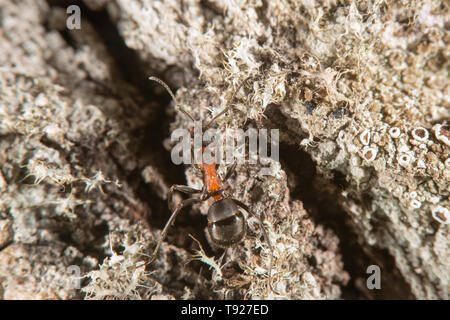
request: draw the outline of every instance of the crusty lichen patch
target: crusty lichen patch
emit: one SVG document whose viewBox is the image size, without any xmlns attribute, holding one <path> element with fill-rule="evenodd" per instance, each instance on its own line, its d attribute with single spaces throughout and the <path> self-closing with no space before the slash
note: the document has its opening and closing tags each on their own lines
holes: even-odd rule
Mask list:
<svg viewBox="0 0 450 320">
<path fill-rule="evenodd" d="M 0 34 L 0 203 L 0 298 L 68 299 L 73 298 L 131 299 L 162 298 L 253 298 L 306 299 L 339 298 L 350 277 L 344 269 L 336 235 L 315 222 L 299 200 L 292 201 L 283 167 L 273 165 L 273 176 L 260 175 L 260 165 L 239 165 L 226 190 L 262 216 L 273 246 L 272 292 L 266 289 L 271 253 L 256 220 L 248 217 L 249 234 L 242 244 L 229 250 L 220 273 L 199 262 L 189 262 L 199 245 L 187 237 L 189 227 L 179 226 L 162 245 L 157 260 L 145 270 L 138 265 L 145 261 L 157 238 L 155 216 L 169 213 L 165 206 L 169 179 L 152 155 L 167 136 L 149 134 L 165 115 L 157 112 L 160 103 L 123 79 L 106 38 L 84 17 L 81 31 L 66 31 L 64 7 L 52 7 L 44 0 L 1 3 L 2 27 Z M 128 47 L 134 49 L 146 66 L 148 75 L 159 75 L 178 88 L 177 98 L 196 118 L 210 119 L 229 104 L 231 96 L 244 79 L 251 78 L 237 94 L 233 109 L 217 121 L 218 129 L 267 126 L 280 129 L 280 141 L 291 148 L 302 148 L 315 161 L 317 172 L 331 180 L 338 172 L 347 182 L 332 203 L 338 203 L 352 222 L 366 253 L 375 248 L 387 249 L 416 298 L 448 299 L 450 278 L 449 191 L 450 160 L 449 131 L 450 104 L 448 7 L 444 1 L 252 1 L 153 1 L 147 0 L 85 1 L 87 10 L 105 10 Z M 67 281 L 66 267 L 79 265 L 83 274 L 82 290 L 69 289 L 58 280 Z M 198 187 L 202 184 L 191 168 L 186 170 L 187 184 Z M 172 129 L 193 125 L 181 114 L 177 114 Z M 286 120 L 279 123 L 266 115 L 270 106 Z M 206 213 L 209 203 L 203 203 L 184 215 Z"/>
</svg>

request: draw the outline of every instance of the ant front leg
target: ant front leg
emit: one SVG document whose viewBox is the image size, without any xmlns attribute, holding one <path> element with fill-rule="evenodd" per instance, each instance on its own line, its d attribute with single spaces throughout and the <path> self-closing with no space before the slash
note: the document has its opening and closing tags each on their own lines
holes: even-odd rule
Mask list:
<svg viewBox="0 0 450 320">
<path fill-rule="evenodd" d="M 165 238 L 169 229 L 169 228 L 174 221 L 177 216 L 181 211 L 184 207 L 203 201 L 200 199 L 195 198 L 191 198 L 189 199 L 184 200 L 176 206 L 176 208 L 167 222 L 162 232 L 155 248 L 150 259 L 145 265 L 152 263 L 156 257 L 160 246 L 162 242 Z"/>
<path fill-rule="evenodd" d="M 250 76 L 243 80 L 242 82 L 234 92 L 230 100 L 230 101 L 229 105 L 220 112 L 209 121 L 206 125 L 204 130 L 206 131 L 211 125 L 215 120 L 225 113 L 231 109 L 232 109 L 232 104 L 236 96 L 239 91 L 243 86 L 246 82 L 252 78 L 252 76 Z"/>
<path fill-rule="evenodd" d="M 237 165 L 236 161 L 232 166 L 228 168 L 227 172 L 223 180 L 223 182 L 227 181 L 235 171 Z"/>
</svg>

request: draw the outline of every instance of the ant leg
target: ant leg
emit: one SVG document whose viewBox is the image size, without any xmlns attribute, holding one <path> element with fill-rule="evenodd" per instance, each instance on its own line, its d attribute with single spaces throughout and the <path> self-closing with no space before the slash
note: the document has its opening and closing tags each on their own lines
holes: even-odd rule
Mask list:
<svg viewBox="0 0 450 320">
<path fill-rule="evenodd" d="M 173 210 L 173 199 L 172 201 L 173 193 L 176 191 L 182 192 L 188 194 L 196 194 L 204 192 L 202 191 L 204 190 L 200 190 L 184 185 L 172 185 L 168 192 L 168 197 L 167 195 L 169 209 L 172 210 Z"/>
<path fill-rule="evenodd" d="M 260 225 L 262 229 L 264 237 L 265 238 L 271 252 L 268 277 L 268 291 L 269 289 L 273 291 L 271 285 L 271 273 L 273 265 L 273 247 L 271 243 L 270 239 L 265 228 L 264 227 L 261 219 L 255 214 L 251 211 L 249 207 L 242 202 L 236 199 L 232 199 L 235 203 L 246 211 L 251 215 L 257 218 Z"/>
<path fill-rule="evenodd" d="M 235 171 L 237 165 L 236 161 L 232 166 L 228 168 L 227 172 L 223 180 L 223 182 L 227 181 Z"/>
<path fill-rule="evenodd" d="M 225 113 L 232 108 L 232 103 L 234 99 L 239 91 L 248 80 L 252 78 L 252 76 L 249 76 L 243 81 L 235 91 L 232 96 L 230 100 L 229 105 L 215 116 L 208 122 L 205 128 L 205 132 L 213 122 L 219 117 Z"/>
<path fill-rule="evenodd" d="M 153 262 L 157 255 L 159 247 L 166 236 L 169 228 L 174 220 L 184 207 L 194 204 L 198 202 L 201 202 L 201 200 L 196 198 L 192 198 L 184 200 L 182 202 L 178 204 L 176 208 L 167 222 L 162 232 L 155 248 L 148 262 L 147 262 L 143 265 L 147 265 Z"/>
</svg>

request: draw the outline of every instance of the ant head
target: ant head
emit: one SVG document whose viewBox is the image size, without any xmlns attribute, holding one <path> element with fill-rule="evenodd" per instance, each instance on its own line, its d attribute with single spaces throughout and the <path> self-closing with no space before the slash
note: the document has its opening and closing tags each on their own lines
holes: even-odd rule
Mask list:
<svg viewBox="0 0 450 320">
<path fill-rule="evenodd" d="M 230 199 L 220 199 L 212 204 L 208 211 L 208 231 L 213 242 L 220 247 L 229 247 L 242 241 L 246 233 L 246 222 L 244 216 L 234 201 Z"/>
</svg>

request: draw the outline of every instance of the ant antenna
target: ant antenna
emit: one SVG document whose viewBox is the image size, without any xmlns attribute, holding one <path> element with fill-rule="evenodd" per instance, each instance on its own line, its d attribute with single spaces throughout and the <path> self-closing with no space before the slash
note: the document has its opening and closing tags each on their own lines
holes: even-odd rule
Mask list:
<svg viewBox="0 0 450 320">
<path fill-rule="evenodd" d="M 249 76 L 240 84 L 233 94 L 230 100 L 229 105 L 210 120 L 207 124 L 205 130 L 207 130 L 212 123 L 219 117 L 225 113 L 232 108 L 232 103 L 234 100 L 236 96 L 239 91 L 248 80 L 252 78 L 252 76 Z"/>
<path fill-rule="evenodd" d="M 174 101 L 176 105 L 177 108 L 194 122 L 195 122 L 195 120 L 183 106 L 179 104 L 172 91 L 168 85 L 162 80 L 156 77 L 152 76 L 151 75 L 148 79 L 156 82 L 163 86 L 170 95 Z M 232 103 L 234 100 L 236 96 L 239 91 L 248 80 L 252 78 L 252 76 L 249 76 L 240 84 L 233 94 L 230 101 L 229 105 L 220 112 L 210 120 L 207 124 L 205 128 L 206 131 L 214 121 L 222 115 L 227 112 L 232 108 Z"/>
<path fill-rule="evenodd" d="M 180 105 L 175 97 L 175 96 L 169 86 L 162 80 L 156 77 L 152 76 L 151 75 L 148 79 L 156 82 L 163 86 L 170 95 L 174 101 L 177 108 L 179 108 L 179 110 L 187 116 L 194 122 L 195 122 L 195 119 L 188 113 L 184 107 Z"/>
</svg>

